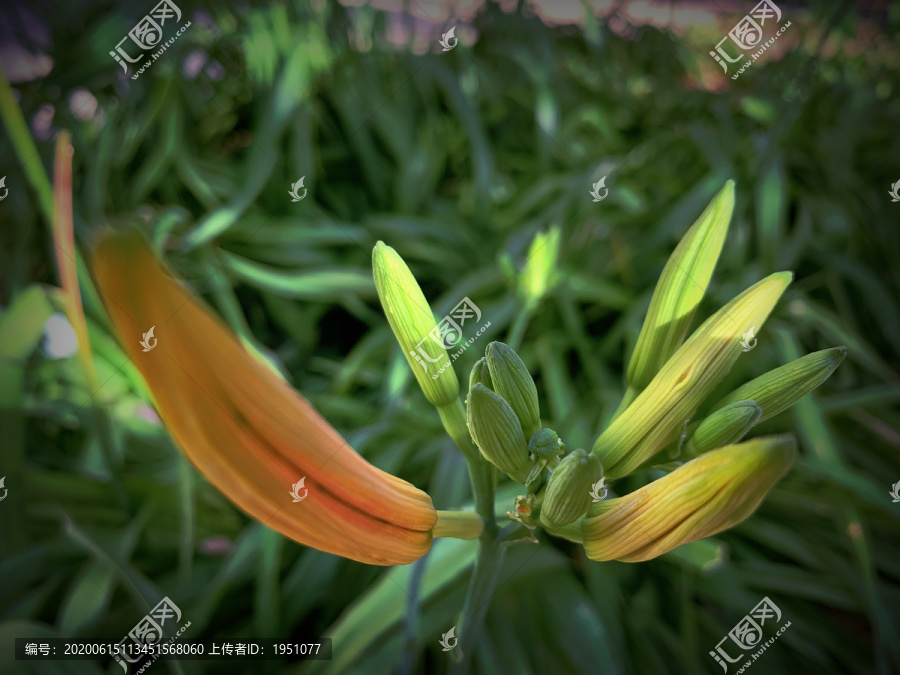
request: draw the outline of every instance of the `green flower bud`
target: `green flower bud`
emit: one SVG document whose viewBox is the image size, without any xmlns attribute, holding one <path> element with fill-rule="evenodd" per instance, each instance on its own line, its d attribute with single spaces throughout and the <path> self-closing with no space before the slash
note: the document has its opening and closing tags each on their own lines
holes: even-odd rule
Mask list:
<svg viewBox="0 0 900 675">
<path fill-rule="evenodd" d="M 541 428 L 537 390 L 533 380 L 524 363 L 512 348 L 501 342 L 491 342 L 486 348 L 486 361 L 489 368 L 494 391 L 501 395 L 511 406 L 518 418 L 525 438 L 529 438 Z"/>
<path fill-rule="evenodd" d="M 541 523 L 549 529 L 560 528 L 576 520 L 587 512 L 593 501 L 591 493 L 594 484 L 603 478 L 603 470 L 599 460 L 584 450 L 580 449 L 565 456 L 553 473 L 546 490 L 540 514 Z"/>
<path fill-rule="evenodd" d="M 614 420 L 595 442 L 592 451 L 601 461 L 610 480 L 631 472 L 677 437 L 687 420 L 727 373 L 742 353 L 741 338 L 753 326 L 761 327 L 792 279 L 792 273 L 779 271 L 753 285 L 724 306 L 703 323 L 666 363 L 646 388 L 622 414 Z"/>
<path fill-rule="evenodd" d="M 629 386 L 639 392 L 645 388 L 682 343 L 715 269 L 726 236 L 734 207 L 734 182 L 729 180 L 714 198 L 682 239 L 670 257 L 660 276 L 626 373 L 626 380 Z"/>
<path fill-rule="evenodd" d="M 414 277 L 405 263 L 395 250 L 379 241 L 373 249 L 373 274 L 378 295 L 391 328 L 427 399 L 437 407 L 446 406 L 458 398 L 459 384 L 443 345 L 429 335 L 438 326 L 430 307 Z M 445 370 L 441 370 L 442 365 L 447 366 Z"/>
<path fill-rule="evenodd" d="M 822 384 L 834 371 L 846 356 L 847 347 L 841 346 L 815 352 L 802 357 L 758 377 L 743 385 L 717 403 L 715 409 L 736 401 L 744 399 L 753 399 L 762 409 L 761 422 L 774 416 L 788 408 L 801 398 Z"/>
<path fill-rule="evenodd" d="M 738 442 L 753 426 L 759 422 L 763 409 L 752 400 L 741 400 L 721 408 L 703 420 L 687 444 L 685 453 L 689 456 L 695 456 L 713 449 Z"/>
<path fill-rule="evenodd" d="M 476 445 L 487 460 L 519 482 L 524 484 L 529 474 L 532 464 L 529 458 L 528 448 L 518 420 L 512 408 L 507 401 L 480 383 L 475 383 L 470 390 L 467 401 L 467 422 L 470 433 Z"/>
<path fill-rule="evenodd" d="M 480 383 L 490 389 L 493 389 L 489 369 L 488 370 L 486 359 L 483 357 L 475 363 L 470 374 L 469 385 L 470 390 L 476 383 Z"/>
<path fill-rule="evenodd" d="M 559 439 L 558 435 L 554 430 L 547 428 L 543 428 L 531 437 L 528 443 L 529 450 L 534 454 L 536 459 L 547 460 L 552 460 L 559 456 L 565 449 L 565 444 Z"/>
<path fill-rule="evenodd" d="M 599 561 L 614 560 L 637 562 L 652 559 L 682 544 L 711 536 L 735 525 L 750 516 L 777 480 L 787 471 L 795 456 L 796 443 L 791 435 L 758 438 L 708 452 L 688 462 L 665 476 L 623 497 L 602 501 L 593 505 L 581 525 L 585 550 L 589 558 Z"/>
<path fill-rule="evenodd" d="M 530 312 L 553 287 L 557 283 L 559 276 L 557 265 L 558 254 L 560 246 L 561 232 L 560 227 L 553 227 L 546 233 L 540 232 L 535 235 L 530 246 L 527 259 L 524 266 L 518 276 L 518 292 L 523 304 L 523 311 Z"/>
</svg>

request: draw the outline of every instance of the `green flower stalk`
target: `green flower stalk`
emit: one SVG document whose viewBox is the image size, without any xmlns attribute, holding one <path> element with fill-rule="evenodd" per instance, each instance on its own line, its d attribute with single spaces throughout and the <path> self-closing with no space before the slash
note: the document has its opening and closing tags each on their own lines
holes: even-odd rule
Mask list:
<svg viewBox="0 0 900 675">
<path fill-rule="evenodd" d="M 627 475 L 673 440 L 701 403 L 728 372 L 743 351 L 739 339 L 752 327 L 762 325 L 792 279 L 792 273 L 780 272 L 771 275 L 744 291 L 704 322 L 667 362 L 646 388 L 635 400 L 597 439 L 592 450 L 603 465 L 607 478 L 612 479 Z"/>
<path fill-rule="evenodd" d="M 491 342 L 486 349 L 486 362 L 490 372 L 490 380 L 493 384 L 493 389 L 509 403 L 519 420 L 526 440 L 541 429 L 537 390 L 533 380 L 524 363 L 512 348 L 501 342 Z"/>
<path fill-rule="evenodd" d="M 377 292 L 390 326 L 425 396 L 434 406 L 441 408 L 459 399 L 459 383 L 452 367 L 437 375 L 440 363 L 449 358 L 443 344 L 429 336 L 438 324 L 431 309 L 415 278 L 404 261 L 394 249 L 379 241 L 373 249 L 373 274 Z"/>
<path fill-rule="evenodd" d="M 518 419 L 509 403 L 503 398 L 480 383 L 475 383 L 469 393 L 467 401 L 467 414 L 469 431 L 476 445 L 487 460 L 520 483 L 525 483 L 532 466 L 527 445 Z"/>
<path fill-rule="evenodd" d="M 735 197 L 734 182 L 729 180 L 713 199 L 682 239 L 669 259 L 659 279 L 626 373 L 626 383 L 637 393 L 645 388 L 682 343 L 696 310 L 704 296 L 720 255 L 727 233 L 733 210 Z"/>
<path fill-rule="evenodd" d="M 680 545 L 716 534 L 737 524 L 753 513 L 765 495 L 792 464 L 797 446 L 791 435 L 758 438 L 711 451 L 685 464 L 669 474 L 624 497 L 599 502 L 591 508 L 581 527 L 585 550 L 589 558 L 599 561 L 614 560 L 637 562 L 654 558 Z"/>
<path fill-rule="evenodd" d="M 762 375 L 741 386 L 718 402 L 713 408 L 717 409 L 741 399 L 753 399 L 762 409 L 762 414 L 758 422 L 762 422 L 778 414 L 791 406 L 801 398 L 815 389 L 828 379 L 845 357 L 847 352 L 846 346 L 839 346 L 809 354 Z"/>
<path fill-rule="evenodd" d="M 710 450 L 735 443 L 741 440 L 760 419 L 762 414 L 762 409 L 754 400 L 742 400 L 724 406 L 708 417 L 699 425 L 686 446 L 686 455 L 695 456 Z"/>
<path fill-rule="evenodd" d="M 540 513 L 540 522 L 549 529 L 561 528 L 573 522 L 586 513 L 592 502 L 591 492 L 592 486 L 603 478 L 603 469 L 598 459 L 584 450 L 579 449 L 565 456 L 561 461 L 558 467 L 554 470 L 545 493 Z"/>
</svg>

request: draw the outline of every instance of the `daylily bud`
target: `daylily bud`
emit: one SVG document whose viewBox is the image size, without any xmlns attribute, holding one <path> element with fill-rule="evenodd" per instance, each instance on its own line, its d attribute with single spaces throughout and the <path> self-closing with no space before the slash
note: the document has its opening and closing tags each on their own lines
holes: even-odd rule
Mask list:
<svg viewBox="0 0 900 675">
<path fill-rule="evenodd" d="M 687 444 L 685 453 L 689 456 L 694 456 L 720 447 L 738 442 L 753 426 L 759 422 L 763 409 L 752 400 L 741 400 L 721 408 L 703 420 Z"/>
<path fill-rule="evenodd" d="M 553 430 L 548 428 L 543 428 L 531 437 L 528 443 L 528 448 L 538 459 L 551 460 L 559 456 L 566 446 L 559 438 L 557 433 Z"/>
<path fill-rule="evenodd" d="M 494 390 L 508 401 L 518 418 L 525 438 L 529 438 L 541 428 L 537 390 L 533 380 L 524 363 L 512 348 L 501 342 L 491 342 L 486 348 L 486 358 Z"/>
<path fill-rule="evenodd" d="M 503 398 L 480 383 L 475 383 L 469 393 L 467 401 L 468 428 L 473 439 L 484 457 L 490 462 L 519 482 L 524 484 L 532 466 L 528 454 L 528 448 L 518 420 L 511 406 Z"/>
<path fill-rule="evenodd" d="M 469 385 L 470 390 L 475 383 L 480 383 L 490 389 L 493 389 L 489 369 L 488 370 L 486 359 L 483 357 L 475 363 L 470 374 Z"/>
<path fill-rule="evenodd" d="M 715 409 L 737 400 L 752 399 L 762 408 L 761 422 L 783 411 L 824 382 L 844 359 L 847 352 L 846 347 L 842 346 L 823 350 L 809 354 L 751 380 L 728 395 L 716 404 Z"/>
<path fill-rule="evenodd" d="M 713 199 L 682 239 L 670 257 L 659 279 L 626 373 L 626 382 L 638 392 L 645 388 L 682 343 L 695 312 L 705 293 L 724 243 L 734 207 L 734 182 L 729 180 Z"/>
<path fill-rule="evenodd" d="M 581 448 L 563 457 L 558 467 L 554 470 L 545 494 L 540 514 L 541 524 L 550 529 L 562 527 L 576 520 L 588 510 L 592 502 L 591 491 L 593 484 L 603 478 L 603 469 L 598 459 Z"/>
<path fill-rule="evenodd" d="M 688 462 L 669 474 L 626 496 L 596 503 L 582 522 L 582 528 L 585 550 L 589 558 L 600 561 L 617 559 L 626 562 L 638 562 L 652 559 L 682 544 L 710 536 L 734 526 L 752 514 L 772 486 L 786 471 L 793 461 L 796 444 L 792 436 L 782 435 L 755 439 L 708 452 Z"/>
<path fill-rule="evenodd" d="M 595 441 L 592 451 L 602 462 L 608 479 L 617 478 L 628 474 L 674 439 L 700 404 L 728 372 L 742 352 L 740 338 L 752 327 L 762 325 L 792 279 L 791 272 L 779 272 L 766 277 L 739 295 L 706 320 L 666 363 L 646 388 L 635 400 Z"/>
<path fill-rule="evenodd" d="M 560 273 L 556 268 L 560 245 L 561 231 L 559 227 L 553 227 L 547 233 L 540 232 L 536 234 L 531 243 L 526 262 L 519 275 L 518 292 L 524 306 L 524 311 L 531 311 L 557 282 Z"/>
<path fill-rule="evenodd" d="M 427 399 L 438 408 L 447 405 L 457 399 L 459 390 L 458 378 L 451 366 L 438 375 L 439 366 L 449 360 L 444 346 L 429 336 L 437 325 L 429 304 L 408 267 L 394 249 L 379 241 L 373 249 L 373 274 L 378 295 L 391 328 Z"/>
</svg>

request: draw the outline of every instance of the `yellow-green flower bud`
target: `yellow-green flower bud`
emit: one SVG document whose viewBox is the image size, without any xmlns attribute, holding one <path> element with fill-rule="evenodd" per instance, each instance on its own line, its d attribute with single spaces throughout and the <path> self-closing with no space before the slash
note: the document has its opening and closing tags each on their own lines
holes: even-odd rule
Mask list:
<svg viewBox="0 0 900 675">
<path fill-rule="evenodd" d="M 524 484 L 529 474 L 532 464 L 529 458 L 528 448 L 518 420 L 513 410 L 507 401 L 480 383 L 475 383 L 468 394 L 467 405 L 467 422 L 470 433 L 476 445 L 487 460 L 519 482 Z"/>
<path fill-rule="evenodd" d="M 391 328 L 427 399 L 437 407 L 446 406 L 458 398 L 459 384 L 442 342 L 432 338 L 437 325 L 429 304 L 408 267 L 394 249 L 379 241 L 373 249 L 373 274 L 378 295 Z M 443 372 L 439 372 L 442 365 L 449 365 Z"/>
<path fill-rule="evenodd" d="M 486 359 L 483 357 L 475 363 L 470 374 L 469 385 L 470 390 L 476 383 L 480 383 L 490 389 L 493 389 L 489 369 L 488 370 Z"/>
<path fill-rule="evenodd" d="M 560 455 L 565 449 L 565 444 L 559 439 L 558 435 L 554 430 L 547 428 L 543 428 L 531 437 L 528 443 L 529 450 L 534 454 L 537 459 L 550 460 L 554 459 Z"/>
<path fill-rule="evenodd" d="M 598 459 L 581 448 L 564 457 L 553 472 L 546 490 L 540 513 L 541 523 L 549 529 L 560 528 L 576 520 L 587 512 L 593 500 L 591 494 L 592 486 L 603 478 L 603 469 Z"/>
<path fill-rule="evenodd" d="M 638 562 L 652 559 L 682 544 L 711 536 L 735 525 L 750 516 L 770 489 L 787 470 L 794 459 L 796 444 L 791 435 L 758 438 L 708 452 L 688 462 L 669 474 L 626 496 L 594 504 L 582 522 L 582 533 L 587 556 L 596 561 L 615 560 Z"/>
<path fill-rule="evenodd" d="M 561 231 L 559 227 L 554 227 L 545 233 L 540 232 L 535 235 L 530 246 L 526 262 L 519 275 L 518 292 L 524 306 L 523 311 L 528 312 L 537 306 L 546 293 L 553 288 L 558 279 L 557 261 L 560 245 Z"/>
<path fill-rule="evenodd" d="M 486 360 L 494 390 L 508 401 L 518 418 L 525 438 L 529 438 L 541 428 L 537 390 L 533 380 L 524 363 L 512 348 L 501 342 L 491 342 L 486 348 Z"/>
<path fill-rule="evenodd" d="M 823 350 L 809 354 L 751 380 L 728 395 L 716 404 L 715 409 L 737 400 L 752 399 L 762 408 L 761 422 L 774 416 L 788 408 L 801 398 L 822 384 L 845 358 L 847 351 L 846 347 L 842 346 Z"/>
<path fill-rule="evenodd" d="M 763 409 L 752 400 L 742 400 L 730 404 L 721 408 L 711 415 L 704 419 L 688 442 L 685 449 L 688 456 L 695 456 L 713 449 L 738 442 L 760 419 Z"/>
<path fill-rule="evenodd" d="M 761 327 L 792 279 L 791 272 L 778 272 L 767 277 L 746 290 L 723 307 L 704 322 L 667 362 L 646 388 L 622 414 L 614 420 L 595 442 L 592 451 L 600 460 L 610 480 L 628 474 L 676 438 L 687 420 L 727 373 L 742 353 L 741 337 L 753 327 Z"/>
<path fill-rule="evenodd" d="M 734 206 L 734 182 L 729 180 L 713 199 L 682 239 L 670 257 L 660 276 L 626 373 L 627 384 L 638 392 L 644 389 L 681 344 L 703 297 L 715 268 L 727 233 Z"/>
</svg>

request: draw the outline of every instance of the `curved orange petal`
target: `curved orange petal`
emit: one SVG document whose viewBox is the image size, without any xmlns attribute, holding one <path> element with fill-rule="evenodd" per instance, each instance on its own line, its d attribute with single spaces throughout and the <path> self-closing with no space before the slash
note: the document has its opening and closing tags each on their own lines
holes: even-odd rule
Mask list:
<svg viewBox="0 0 900 675">
<path fill-rule="evenodd" d="M 300 543 L 369 564 L 389 565 L 413 562 L 429 551 L 437 516 L 429 496 L 412 485 L 371 465 L 349 446 L 312 405 L 249 352 L 225 326 L 170 275 L 138 233 L 104 236 L 92 252 L 92 268 L 107 308 L 127 353 L 142 373 L 154 397 L 159 414 L 179 446 L 207 479 L 248 514 Z M 147 353 L 140 347 L 141 336 L 155 325 L 156 346 Z M 306 497 L 295 503 L 290 493 L 292 485 L 305 476 Z"/>
</svg>

